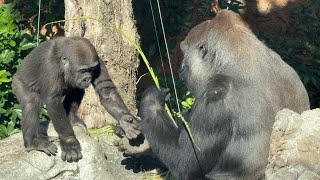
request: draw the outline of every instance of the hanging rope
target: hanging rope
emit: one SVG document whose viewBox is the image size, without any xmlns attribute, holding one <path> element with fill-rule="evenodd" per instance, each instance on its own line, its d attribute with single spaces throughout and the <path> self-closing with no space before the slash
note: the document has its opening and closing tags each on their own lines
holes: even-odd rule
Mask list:
<svg viewBox="0 0 320 180">
<path fill-rule="evenodd" d="M 164 39 L 164 41 L 168 58 L 170 70 L 171 71 L 171 75 L 174 88 L 176 101 L 179 113 L 178 112 L 178 116 L 182 119 L 184 119 L 184 118 L 181 113 L 178 99 L 177 92 L 175 84 L 174 75 L 173 77 L 173 72 L 171 64 L 171 61 L 167 44 L 166 39 L 165 30 L 164 32 L 164 27 L 162 19 L 161 11 L 159 3 L 159 0 L 157 0 L 157 4 L 159 13 L 160 21 L 163 33 Z M 197 154 L 196 150 L 196 146 L 193 140 L 191 133 L 188 129 L 187 125 L 185 123 L 183 126 L 188 133 L 187 133 L 193 149 L 194 154 L 198 164 L 200 170 L 202 175 L 205 176 L 205 175 L 201 166 L 200 161 Z M 151 10 L 152 8 L 151 0 L 150 0 Z M 155 25 L 155 20 L 153 17 L 153 19 Z M 186 123 L 188 122 L 183 122 Z"/>
<path fill-rule="evenodd" d="M 37 32 L 37 47 L 39 45 L 39 41 L 40 27 L 40 16 L 41 4 L 41 0 L 37 1 L 39 2 L 38 7 L 38 17 Z"/>
<path fill-rule="evenodd" d="M 150 0 L 149 1 L 151 9 L 152 16 L 153 20 L 154 29 L 156 37 L 158 49 L 159 53 L 162 66 L 162 70 L 164 75 L 166 88 L 168 88 L 168 83 L 164 66 L 163 58 L 162 56 L 160 44 L 158 34 L 157 28 L 156 26 L 154 13 L 153 8 L 152 1 Z M 172 107 L 170 102 L 169 100 L 169 105 L 172 110 Z"/>
<path fill-rule="evenodd" d="M 167 44 L 166 37 L 164 29 L 164 25 L 163 24 L 161 11 L 159 3 L 159 0 L 157 0 L 158 9 L 160 20 L 161 25 L 164 39 L 166 50 L 168 58 L 169 65 L 172 79 L 175 95 L 176 102 L 179 114 L 180 113 L 181 113 L 180 107 L 178 99 L 176 87 L 174 78 L 173 73 L 171 62 L 171 61 L 168 48 Z"/>
</svg>

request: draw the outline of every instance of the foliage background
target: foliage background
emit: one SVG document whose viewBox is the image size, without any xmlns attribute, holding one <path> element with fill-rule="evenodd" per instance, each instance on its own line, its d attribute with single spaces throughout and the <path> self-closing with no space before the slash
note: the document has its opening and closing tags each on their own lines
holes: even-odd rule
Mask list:
<svg viewBox="0 0 320 180">
<path fill-rule="evenodd" d="M 304 84 L 308 92 L 311 105 L 312 108 L 320 107 L 320 37 L 319 39 L 320 31 L 320 0 L 314 0 L 312 1 L 301 1 L 300 4 L 288 4 L 286 10 L 289 15 L 283 18 L 284 21 L 281 29 L 274 31 L 258 32 L 258 37 L 264 41 L 270 48 L 274 50 L 292 67 L 296 70 Z"/>
<path fill-rule="evenodd" d="M 13 95 L 11 86 L 12 76 L 15 72 L 23 59 L 36 45 L 36 34 L 38 6 L 37 1 L 20 1 L 16 0 L 14 1 L 6 1 L 5 4 L 0 4 L 0 139 L 4 138 L 14 133 L 19 131 L 21 116 L 21 109 L 14 95 Z M 51 1 L 47 0 L 42 0 L 43 6 L 41 16 L 43 20 L 41 21 L 42 25 L 47 21 L 50 21 L 63 18 L 64 14 L 64 6 L 58 6 L 64 3 L 62 1 L 55 0 Z M 54 35 L 53 34 L 50 27 L 45 31 L 42 34 L 40 42 L 46 39 L 46 36 Z M 45 121 L 47 118 L 45 109 L 43 108 L 41 112 L 40 121 Z"/>
</svg>

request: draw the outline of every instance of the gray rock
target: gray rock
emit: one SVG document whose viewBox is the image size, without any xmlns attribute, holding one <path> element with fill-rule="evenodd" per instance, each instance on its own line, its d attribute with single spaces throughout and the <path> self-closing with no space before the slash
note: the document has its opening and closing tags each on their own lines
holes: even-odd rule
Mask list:
<svg viewBox="0 0 320 180">
<path fill-rule="evenodd" d="M 320 109 L 309 110 L 302 113 L 301 115 L 288 109 L 283 110 L 278 112 L 276 116 L 276 120 L 274 124 L 271 140 L 269 156 L 269 163 L 266 172 L 266 178 L 269 180 L 284 179 L 293 180 L 320 179 Z"/>
<path fill-rule="evenodd" d="M 84 134 L 81 128 L 75 127 L 74 129 L 82 148 L 83 159 L 76 163 L 69 163 L 61 160 L 60 156 L 61 154 L 60 147 L 56 156 L 49 156 L 42 152 L 35 151 L 27 152 L 23 146 L 22 136 L 21 132 L 10 137 L 0 141 L 0 179 L 6 180 L 11 179 L 19 180 L 52 179 L 92 180 L 96 179 L 98 180 L 106 179 L 110 180 L 115 179 L 129 179 L 125 176 L 130 171 L 126 171 L 124 167 L 120 165 L 120 162 L 123 157 L 120 153 L 114 155 L 118 157 L 118 161 L 114 162 L 108 161 L 105 156 L 104 151 L 98 141 L 91 137 Z M 114 165 L 117 164 L 117 169 L 113 168 L 114 172 L 109 171 L 110 167 Z M 116 149 L 116 148 L 110 146 L 109 148 Z M 115 174 L 119 174 L 116 177 Z"/>
</svg>

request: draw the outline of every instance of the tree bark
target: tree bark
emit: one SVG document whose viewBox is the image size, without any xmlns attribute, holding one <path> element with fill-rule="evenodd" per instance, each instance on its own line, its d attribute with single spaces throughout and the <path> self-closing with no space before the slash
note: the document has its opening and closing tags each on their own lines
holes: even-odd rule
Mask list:
<svg viewBox="0 0 320 180">
<path fill-rule="evenodd" d="M 89 19 L 84 21 L 86 27 L 84 37 L 89 39 L 94 46 L 95 46 L 100 57 L 106 64 L 107 68 L 112 79 L 117 87 L 118 91 L 126 104 L 130 112 L 135 115 L 137 113 L 135 97 L 136 89 L 136 74 L 139 63 L 138 54 L 134 47 L 122 36 L 118 34 L 111 29 L 98 22 Z M 74 18 L 82 16 L 90 16 L 104 21 L 110 23 L 126 32 L 131 38 L 137 40 L 139 39 L 133 15 L 132 0 L 65 0 L 65 19 Z M 113 117 L 107 113 L 100 103 L 99 99 L 91 85 L 91 87 L 86 90 L 86 94 L 82 102 L 79 110 L 79 114 L 86 123 L 88 127 L 101 127 L 107 124 L 116 123 Z M 66 36 L 80 36 L 82 32 L 81 27 L 81 20 L 72 20 L 65 23 Z"/>
</svg>

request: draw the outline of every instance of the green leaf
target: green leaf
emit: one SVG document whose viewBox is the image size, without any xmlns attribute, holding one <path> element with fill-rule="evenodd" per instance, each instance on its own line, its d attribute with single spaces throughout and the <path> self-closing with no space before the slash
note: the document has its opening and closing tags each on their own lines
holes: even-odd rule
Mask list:
<svg viewBox="0 0 320 180">
<path fill-rule="evenodd" d="M 1 70 L 0 72 L 0 76 L 1 78 L 4 74 L 5 75 L 5 73 L 8 71 L 4 70 Z M 5 77 L 7 76 L 3 76 Z"/>
<path fill-rule="evenodd" d="M 16 46 L 16 42 L 12 40 L 10 40 L 9 44 L 11 45 L 9 46 L 15 47 Z"/>
<path fill-rule="evenodd" d="M 193 105 L 195 101 L 195 98 L 193 97 L 189 97 L 191 98 L 187 98 L 186 101 L 189 105 Z"/>
<path fill-rule="evenodd" d="M 28 43 L 21 45 L 20 43 L 21 47 L 20 45 L 19 50 L 25 50 L 36 47 L 36 44 L 34 43 Z"/>
<path fill-rule="evenodd" d="M 7 128 L 7 133 L 9 136 L 14 129 L 14 123 L 12 121 L 8 123 Z"/>
<path fill-rule="evenodd" d="M 181 103 L 184 109 L 188 109 L 187 110 L 191 108 L 191 106 L 186 102 L 185 101 L 181 102 Z"/>
<path fill-rule="evenodd" d="M 11 80 L 7 78 L 0 78 L 0 84 L 4 82 L 10 82 Z"/>
<path fill-rule="evenodd" d="M 3 24 L 0 24 L 0 35 L 5 33 L 6 31 L 5 27 L 7 27 Z"/>
<path fill-rule="evenodd" d="M 15 116 L 19 118 L 20 120 L 22 117 L 22 113 L 21 109 L 17 108 L 14 108 L 12 112 L 13 116 Z"/>
<path fill-rule="evenodd" d="M 8 135 L 7 130 L 7 129 L 4 125 L 0 124 L 0 134 L 3 134 L 1 135 L 7 136 Z"/>
<path fill-rule="evenodd" d="M 13 129 L 13 131 L 11 131 L 8 135 L 10 136 L 17 133 L 21 132 L 21 130 L 19 129 Z"/>
<path fill-rule="evenodd" d="M 6 134 L 5 136 L 0 130 L 0 140 L 6 138 Z"/>
<path fill-rule="evenodd" d="M 12 23 L 7 24 L 6 29 L 7 27 L 7 32 L 12 35 L 14 35 L 16 33 L 17 25 L 15 23 L 11 22 Z"/>
<path fill-rule="evenodd" d="M 6 113 L 6 110 L 2 108 L 0 108 L 0 114 L 2 114 Z"/>
<path fill-rule="evenodd" d="M 15 57 L 15 53 L 14 51 L 6 50 L 2 52 L 0 56 L 0 61 L 2 64 L 6 64 L 10 63 L 13 59 L 14 55 Z"/>
</svg>

